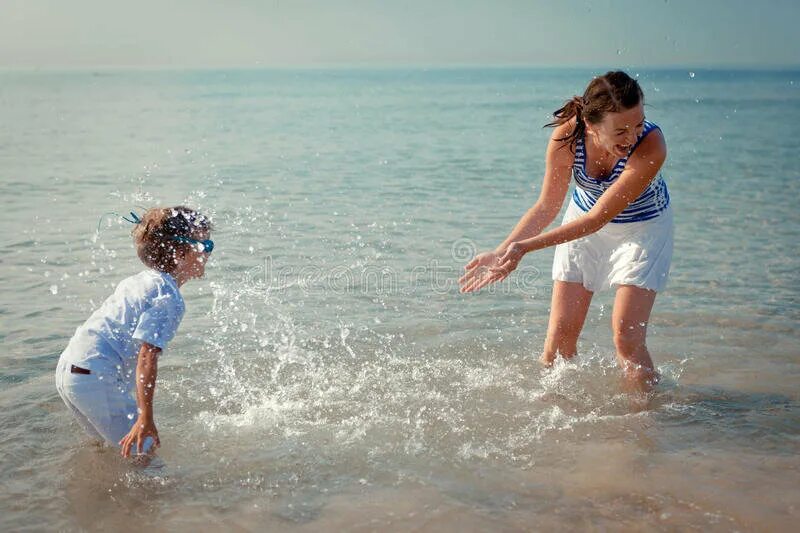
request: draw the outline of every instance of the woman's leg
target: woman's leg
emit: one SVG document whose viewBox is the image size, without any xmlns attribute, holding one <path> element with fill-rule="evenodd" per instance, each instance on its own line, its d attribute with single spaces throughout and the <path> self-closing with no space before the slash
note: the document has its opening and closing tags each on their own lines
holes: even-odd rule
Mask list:
<svg viewBox="0 0 800 533">
<path fill-rule="evenodd" d="M 548 330 L 543 351 L 540 360 L 544 365 L 551 366 L 558 354 L 568 359 L 574 356 L 577 352 L 577 341 L 583 326 L 593 294 L 580 283 L 574 282 L 554 281 Z"/>
<path fill-rule="evenodd" d="M 658 377 L 646 345 L 646 333 L 650 315 L 657 293 L 654 291 L 629 285 L 621 285 L 617 288 L 612 317 L 612 328 L 617 358 L 631 384 L 640 390 L 647 390 L 658 381 Z"/>
</svg>

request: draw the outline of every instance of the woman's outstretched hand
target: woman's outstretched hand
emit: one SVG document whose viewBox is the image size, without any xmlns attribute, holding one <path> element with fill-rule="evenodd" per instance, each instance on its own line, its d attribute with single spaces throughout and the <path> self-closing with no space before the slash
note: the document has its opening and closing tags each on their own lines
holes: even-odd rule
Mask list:
<svg viewBox="0 0 800 533">
<path fill-rule="evenodd" d="M 491 271 L 491 268 L 497 266 L 501 256 L 492 250 L 475 256 L 465 267 L 466 273 L 459 279 L 460 291 L 463 293 L 476 291 L 485 286 L 499 279 L 499 275 Z"/>
<path fill-rule="evenodd" d="M 465 266 L 466 273 L 459 279 L 460 289 L 463 293 L 476 291 L 492 283 L 504 280 L 515 269 L 526 252 L 524 246 L 519 243 L 512 243 L 502 255 L 492 251 L 479 254 Z"/>
</svg>

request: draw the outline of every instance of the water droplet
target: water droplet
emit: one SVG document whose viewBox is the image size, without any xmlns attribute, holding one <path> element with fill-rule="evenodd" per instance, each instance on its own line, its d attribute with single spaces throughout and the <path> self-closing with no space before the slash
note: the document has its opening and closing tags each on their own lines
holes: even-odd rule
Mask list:
<svg viewBox="0 0 800 533">
<path fill-rule="evenodd" d="M 691 78 L 695 78 L 695 72 L 691 71 L 689 73 L 689 77 Z"/>
<path fill-rule="evenodd" d="M 131 420 L 134 418 L 134 414 L 133 413 L 129 413 L 128 415 L 127 413 L 127 417 L 130 421 Z"/>
<path fill-rule="evenodd" d="M 58 286 L 54 284 L 50 286 L 50 292 L 54 295 L 56 295 L 58 292 Z"/>
</svg>

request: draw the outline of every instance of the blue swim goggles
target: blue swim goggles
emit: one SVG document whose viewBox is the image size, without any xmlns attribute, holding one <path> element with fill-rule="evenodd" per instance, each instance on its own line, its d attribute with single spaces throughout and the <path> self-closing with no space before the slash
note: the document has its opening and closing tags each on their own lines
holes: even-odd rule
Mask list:
<svg viewBox="0 0 800 533">
<path fill-rule="evenodd" d="M 214 245 L 213 241 L 209 239 L 203 240 L 199 240 L 188 237 L 180 236 L 174 236 L 171 240 L 182 243 L 187 243 L 193 245 L 202 245 L 202 253 L 210 253 L 214 250 Z"/>
</svg>

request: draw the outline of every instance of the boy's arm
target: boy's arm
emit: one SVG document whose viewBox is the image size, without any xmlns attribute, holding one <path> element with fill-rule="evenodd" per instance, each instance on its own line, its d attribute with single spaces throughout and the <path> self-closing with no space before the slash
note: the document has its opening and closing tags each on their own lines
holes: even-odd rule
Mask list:
<svg viewBox="0 0 800 533">
<path fill-rule="evenodd" d="M 149 436 L 154 440 L 154 447 L 160 445 L 158 434 L 153 418 L 153 399 L 155 390 L 157 373 L 157 359 L 162 349 L 143 341 L 138 356 L 136 374 L 136 383 L 138 415 L 137 419 L 130 431 L 120 442 L 122 455 L 128 458 L 132 445 L 136 443 L 138 453 L 141 453 L 145 439 Z"/>
</svg>

